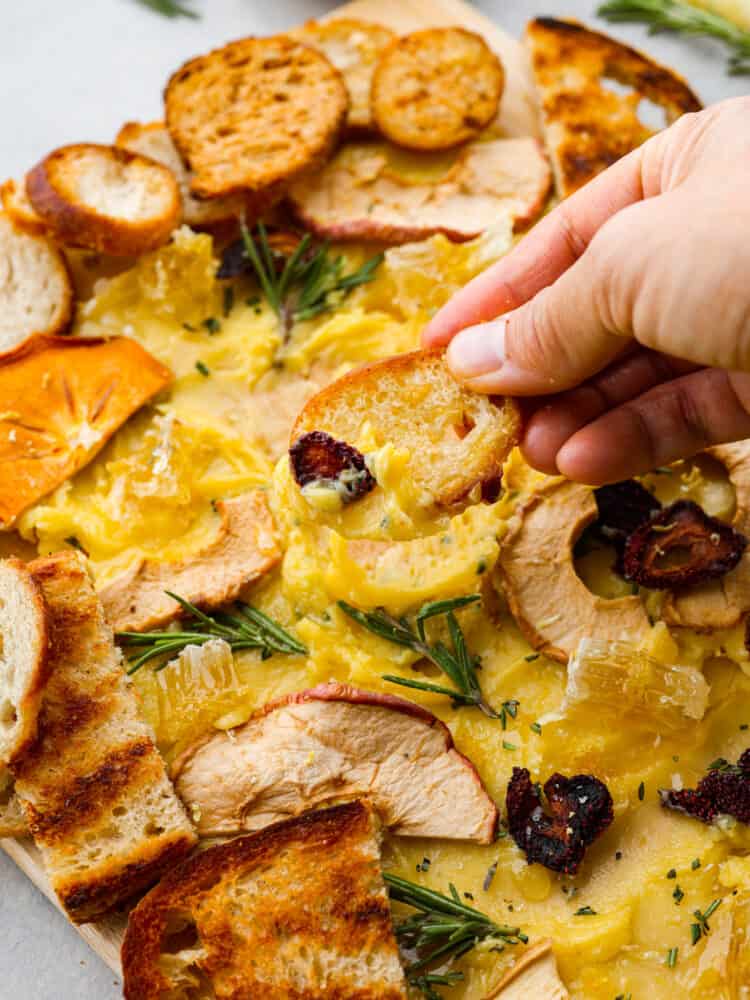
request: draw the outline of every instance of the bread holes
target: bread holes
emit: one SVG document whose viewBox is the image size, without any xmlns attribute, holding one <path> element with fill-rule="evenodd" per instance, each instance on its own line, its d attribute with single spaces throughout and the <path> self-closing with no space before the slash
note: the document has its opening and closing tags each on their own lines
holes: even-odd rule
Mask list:
<svg viewBox="0 0 750 1000">
<path fill-rule="evenodd" d="M 165 954 L 175 955 L 186 950 L 191 950 L 200 946 L 200 937 L 196 923 L 191 916 L 176 914 L 170 917 L 162 937 L 161 952 Z"/>
<path fill-rule="evenodd" d="M 602 86 L 620 96 L 632 96 L 635 92 L 632 86 L 623 82 L 615 76 L 604 76 L 601 80 Z"/>
<path fill-rule="evenodd" d="M 476 425 L 476 421 L 467 413 L 464 410 L 461 414 L 460 422 L 453 425 L 453 429 L 457 437 L 462 440 L 473 430 Z"/>
</svg>

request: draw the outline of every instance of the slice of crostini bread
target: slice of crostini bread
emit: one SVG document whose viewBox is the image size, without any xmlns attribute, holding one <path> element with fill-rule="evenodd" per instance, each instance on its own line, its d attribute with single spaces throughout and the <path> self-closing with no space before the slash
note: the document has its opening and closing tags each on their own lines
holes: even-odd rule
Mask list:
<svg viewBox="0 0 750 1000">
<path fill-rule="evenodd" d="M 176 868 L 131 911 L 122 950 L 125 1000 L 163 1000 L 167 998 L 262 998 L 266 1000 L 406 1000 L 407 990 L 393 930 L 389 903 L 380 870 L 380 840 L 376 818 L 365 804 L 354 802 L 275 824 L 260 832 L 206 850 Z"/>
<path fill-rule="evenodd" d="M 163 245 L 180 221 L 181 203 L 177 182 L 171 170 L 151 159 L 118 147 L 95 144 L 76 144 L 55 149 L 30 171 L 26 179 L 26 192 L 34 210 L 44 221 L 55 238 L 65 245 L 93 250 L 115 256 L 136 256 Z"/>
<path fill-rule="evenodd" d="M 43 219 L 37 214 L 30 202 L 27 195 L 24 181 L 18 182 L 13 179 L 8 179 L 0 187 L 0 199 L 3 209 L 16 227 L 22 231 L 32 235 L 47 235 L 47 226 Z"/>
<path fill-rule="evenodd" d="M 192 196 L 190 188 L 192 176 L 174 144 L 165 124 L 161 122 L 142 123 L 129 122 L 122 127 L 115 140 L 117 146 L 148 157 L 162 164 L 172 171 L 177 181 L 182 201 L 182 221 L 192 228 L 213 230 L 224 225 L 236 223 L 246 208 L 246 199 L 240 195 L 201 201 Z"/>
<path fill-rule="evenodd" d="M 414 352 L 366 365 L 347 374 L 324 389 L 305 405 L 292 429 L 291 446 L 310 431 L 323 431 L 335 439 L 356 447 L 366 423 L 380 444 L 393 443 L 411 452 L 406 473 L 419 495 L 421 506 L 450 505 L 462 500 L 478 485 L 496 481 L 501 474 L 504 461 L 520 437 L 521 419 L 517 405 L 510 399 L 493 399 L 466 390 L 451 376 L 440 350 Z"/>
<path fill-rule="evenodd" d="M 45 236 L 34 235 L 19 228 L 6 213 L 0 213 L 0 356 L 15 349 L 36 334 L 63 334 L 71 321 L 73 306 L 73 285 L 65 260 L 57 248 Z"/>
<path fill-rule="evenodd" d="M 50 663 L 47 612 L 41 589 L 24 563 L 16 558 L 0 561 L 0 766 L 9 764 L 34 738 L 37 731 L 37 718 Z"/>
<path fill-rule="evenodd" d="M 480 35 L 459 27 L 445 27 L 416 31 L 393 42 L 378 62 L 372 82 L 371 109 L 374 122 L 381 133 L 397 144 L 414 150 L 438 150 L 450 148 L 475 137 L 496 116 L 504 85 L 504 71 L 500 61 Z"/>
<path fill-rule="evenodd" d="M 371 131 L 374 127 L 370 108 L 372 77 L 379 59 L 383 52 L 396 37 L 395 33 L 385 26 L 352 18 L 336 18 L 326 21 L 310 21 L 288 34 L 321 51 L 342 74 L 348 90 L 350 104 L 347 119 L 347 129 L 354 131 Z"/>
<path fill-rule="evenodd" d="M 553 162 L 557 192 L 560 197 L 567 197 L 620 158 L 639 146 L 657 130 L 673 122 L 683 113 L 701 110 L 701 103 L 681 77 L 630 47 L 574 21 L 539 18 L 529 22 L 526 31 L 526 44 L 530 52 L 548 149 Z M 638 117 L 643 100 L 659 106 L 663 112 L 663 123 L 655 127 Z"/>
<path fill-rule="evenodd" d="M 123 669 L 122 660 L 81 557 L 69 551 L 28 563 L 33 580 L 42 591 L 47 610 L 50 641 L 49 677 L 44 689 L 36 739 L 11 764 L 16 789 L 54 890 L 70 919 L 77 923 L 92 920 L 151 884 L 186 855 L 196 842 L 194 831 L 174 791 L 147 725 L 140 718 L 137 700 Z"/>
<path fill-rule="evenodd" d="M 28 828 L 20 802 L 14 790 L 12 775 L 7 768 L 0 766 L 0 837 L 17 838 L 28 834 Z"/>
<path fill-rule="evenodd" d="M 196 197 L 206 199 L 244 193 L 261 203 L 270 204 L 281 196 L 287 183 L 325 163 L 345 124 L 349 101 L 343 77 L 320 52 L 290 38 L 279 36 L 267 38 L 244 38 L 186 63 L 170 78 L 165 91 L 166 123 L 173 140 L 194 175 L 190 186 Z"/>
</svg>

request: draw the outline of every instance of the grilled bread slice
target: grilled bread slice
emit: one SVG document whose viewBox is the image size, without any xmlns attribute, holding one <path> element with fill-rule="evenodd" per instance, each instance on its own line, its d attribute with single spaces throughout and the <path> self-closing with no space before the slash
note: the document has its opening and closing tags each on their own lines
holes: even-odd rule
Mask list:
<svg viewBox="0 0 750 1000">
<path fill-rule="evenodd" d="M 503 218 L 509 218 L 515 231 L 524 229 L 542 213 L 552 182 L 550 166 L 538 140 L 528 137 L 472 143 L 463 148 L 450 163 L 424 155 L 424 162 L 415 164 L 416 170 L 404 169 L 390 146 L 367 143 L 348 143 L 320 172 L 295 184 L 290 191 L 291 206 L 304 225 L 319 235 L 338 240 L 371 240 L 391 244 L 421 240 L 440 232 L 457 242 L 472 239 Z"/>
<path fill-rule="evenodd" d="M 639 145 L 657 131 L 639 117 L 639 106 L 644 98 L 663 109 L 664 124 L 670 124 L 684 113 L 701 110 L 701 103 L 681 77 L 633 49 L 576 22 L 541 18 L 529 22 L 526 33 L 526 42 L 531 54 L 548 149 L 552 159 L 558 196 L 565 198 Z M 632 92 L 623 94 L 607 84 L 611 80 L 630 88 Z"/>
<path fill-rule="evenodd" d="M 135 256 L 164 245 L 180 221 L 181 203 L 177 182 L 172 172 L 160 163 L 122 148 L 95 144 L 76 144 L 53 150 L 26 177 L 26 191 L 34 211 L 39 215 L 55 238 L 65 245 L 93 250 L 116 256 Z"/>
<path fill-rule="evenodd" d="M 73 299 L 73 286 L 65 260 L 57 248 L 45 236 L 34 235 L 18 227 L 8 214 L 0 213 L 0 357 L 24 343 L 36 334 L 55 334 L 64 333 L 72 317 Z"/>
<path fill-rule="evenodd" d="M 50 674 L 44 690 L 36 740 L 11 764 L 16 790 L 55 892 L 71 920 L 77 923 L 92 920 L 157 880 L 162 873 L 184 857 L 196 842 L 194 831 L 174 791 L 149 730 L 139 715 L 136 699 L 123 670 L 121 659 L 81 557 L 70 551 L 31 562 L 28 568 L 46 603 L 50 640 Z"/>
<path fill-rule="evenodd" d="M 450 148 L 476 137 L 496 116 L 504 85 L 504 71 L 500 61 L 481 36 L 460 27 L 444 27 L 413 32 L 393 42 L 378 62 L 372 82 L 371 107 L 373 119 L 380 132 L 396 144 L 415 150 L 437 150 Z"/>
<path fill-rule="evenodd" d="M 407 992 L 391 922 L 390 909 L 380 870 L 380 846 L 376 821 L 368 806 L 355 802 L 275 824 L 262 831 L 207 850 L 176 868 L 132 910 L 122 950 L 125 1000 L 163 1000 L 167 997 L 220 1000 L 255 997 L 273 1000 L 406 1000 Z"/>
<path fill-rule="evenodd" d="M 28 834 L 28 828 L 20 802 L 14 791 L 12 775 L 7 768 L 0 766 L 0 837 L 18 838 Z"/>
<path fill-rule="evenodd" d="M 47 234 L 47 227 L 43 219 L 36 213 L 31 204 L 26 193 L 25 180 L 20 183 L 8 178 L 0 187 L 0 201 L 4 210 L 13 223 L 18 229 L 31 235 L 43 236 Z"/>
<path fill-rule="evenodd" d="M 174 175 L 177 181 L 182 201 L 182 218 L 184 223 L 193 228 L 214 230 L 229 224 L 235 224 L 246 208 L 246 199 L 241 195 L 200 201 L 191 194 L 190 187 L 192 176 L 178 152 L 164 123 L 154 122 L 145 124 L 130 122 L 122 127 L 115 140 L 117 146 L 150 158 L 166 166 Z"/>
<path fill-rule="evenodd" d="M 463 499 L 478 485 L 495 481 L 501 474 L 504 461 L 519 438 L 521 423 L 518 406 L 510 399 L 491 399 L 463 389 L 449 372 L 440 349 L 413 352 L 363 366 L 343 376 L 311 399 L 302 410 L 292 431 L 291 445 L 309 432 L 322 431 L 339 441 L 356 446 L 366 422 L 381 443 L 396 442 L 410 452 L 406 472 L 424 506 L 453 504 Z"/>
<path fill-rule="evenodd" d="M 349 94 L 349 109 L 347 117 L 347 129 L 354 131 L 371 131 L 373 127 L 370 105 L 372 79 L 375 68 L 382 53 L 396 37 L 393 31 L 382 25 L 351 18 L 336 18 L 325 22 L 311 21 L 291 32 L 291 36 L 321 51 L 342 74 Z"/>
<path fill-rule="evenodd" d="M 49 668 L 49 649 L 47 611 L 40 588 L 25 564 L 15 557 L 0 562 L 0 767 L 6 765 L 26 747 L 36 734 L 38 713 Z"/>
<path fill-rule="evenodd" d="M 245 193 L 261 203 L 269 204 L 280 197 L 287 183 L 325 163 L 345 123 L 349 101 L 343 77 L 320 52 L 292 39 L 282 36 L 267 38 L 244 38 L 186 63 L 170 78 L 165 91 L 166 123 L 173 140 L 194 175 L 190 185 L 194 196 L 207 199 Z"/>
<path fill-rule="evenodd" d="M 181 615 L 180 605 L 165 592 L 169 591 L 202 608 L 214 608 L 237 599 L 243 588 L 275 566 L 282 556 L 276 542 L 274 525 L 265 492 L 256 490 L 215 504 L 221 522 L 217 536 L 207 547 L 182 561 L 170 562 L 142 559 L 100 591 L 107 619 L 116 631 L 144 631 L 165 624 Z"/>
</svg>

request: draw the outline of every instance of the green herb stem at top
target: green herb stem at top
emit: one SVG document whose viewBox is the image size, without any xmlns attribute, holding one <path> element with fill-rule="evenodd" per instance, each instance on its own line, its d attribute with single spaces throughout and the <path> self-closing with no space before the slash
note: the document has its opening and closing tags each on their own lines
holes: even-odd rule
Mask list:
<svg viewBox="0 0 750 1000">
<path fill-rule="evenodd" d="M 199 19 L 200 15 L 186 4 L 177 0 L 136 0 L 143 6 L 148 8 L 161 15 L 171 19 L 182 17 L 193 19 Z"/>
</svg>

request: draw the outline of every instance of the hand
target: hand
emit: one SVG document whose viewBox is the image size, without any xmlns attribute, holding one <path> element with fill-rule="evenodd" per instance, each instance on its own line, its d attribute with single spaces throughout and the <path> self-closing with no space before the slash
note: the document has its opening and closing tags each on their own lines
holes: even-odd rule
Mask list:
<svg viewBox="0 0 750 1000">
<path fill-rule="evenodd" d="M 685 117 L 623 159 L 557 207 L 504 258 L 468 284 L 433 319 L 422 337 L 426 346 L 449 344 L 447 360 L 456 377 L 476 391 L 528 397 L 522 452 L 534 467 L 594 485 L 621 479 L 691 455 L 712 444 L 750 437 L 750 98 L 738 98 Z"/>
</svg>

